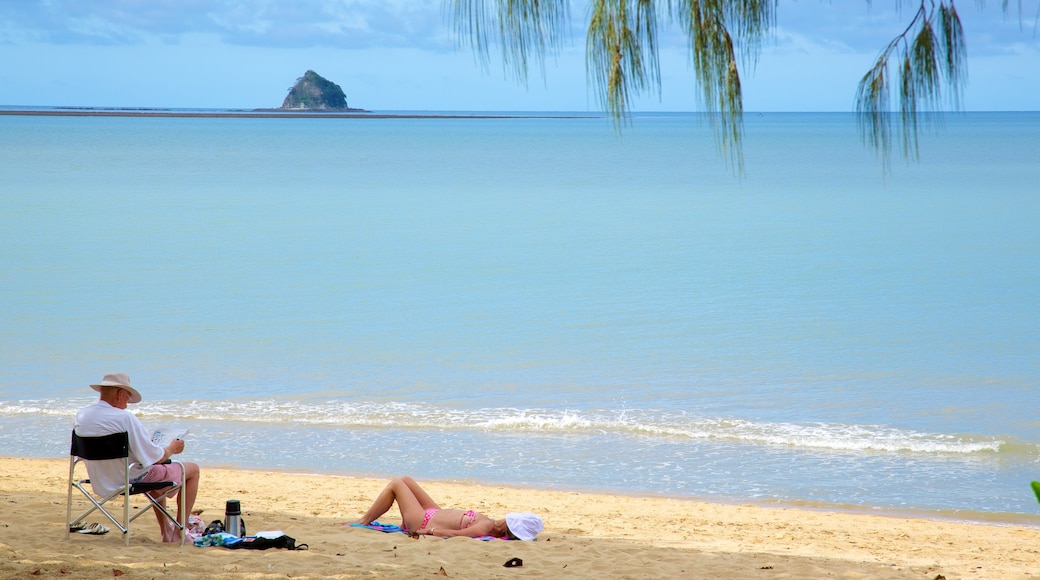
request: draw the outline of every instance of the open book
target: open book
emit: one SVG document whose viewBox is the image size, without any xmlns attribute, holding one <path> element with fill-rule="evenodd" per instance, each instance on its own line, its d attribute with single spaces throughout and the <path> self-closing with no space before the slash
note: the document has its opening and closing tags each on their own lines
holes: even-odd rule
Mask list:
<svg viewBox="0 0 1040 580">
<path fill-rule="evenodd" d="M 152 442 L 161 447 L 166 447 L 173 439 L 183 439 L 190 429 L 184 428 L 167 427 L 165 426 L 157 428 L 152 434 L 151 439 Z"/>
</svg>

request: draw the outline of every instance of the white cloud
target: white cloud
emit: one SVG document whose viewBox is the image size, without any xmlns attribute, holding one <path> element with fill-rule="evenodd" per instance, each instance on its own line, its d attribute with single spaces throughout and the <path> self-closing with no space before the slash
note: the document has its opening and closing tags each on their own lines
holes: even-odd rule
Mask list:
<svg viewBox="0 0 1040 580">
<path fill-rule="evenodd" d="M 483 70 L 471 50 L 455 43 L 443 0 L 330 0 L 324 1 L 252 0 L 50 0 L 46 2 L 0 1 L 0 53 L 5 63 L 0 105 L 49 105 L 228 107 L 277 106 L 294 79 L 310 68 L 344 87 L 351 105 L 376 109 L 403 108 L 593 110 L 599 106 L 586 84 L 584 53 L 585 2 L 571 2 L 573 29 L 560 55 L 547 58 L 544 83 L 536 64 L 527 87 L 515 83 L 492 47 L 489 70 Z M 904 28 L 910 15 L 893 10 L 895 3 L 803 1 L 780 3 L 776 30 L 764 43 L 757 66 L 742 68 L 746 110 L 851 110 L 856 83 L 885 43 Z M 1029 95 L 1039 95 L 1040 41 L 1026 19 L 1022 28 L 1015 13 L 1005 18 L 997 5 L 980 12 L 970 8 L 962 15 L 968 35 L 970 77 L 964 105 L 978 109 L 1039 106 Z M 633 107 L 639 110 L 698 110 L 697 91 L 682 33 L 672 26 L 661 40 L 662 93 L 638 96 Z M 1027 0 L 1026 13 L 1040 0 Z"/>
<path fill-rule="evenodd" d="M 9 39 L 54 43 L 99 44 L 139 44 L 142 38 L 153 36 L 177 36 L 190 33 L 217 33 L 226 43 L 278 47 L 334 46 L 343 47 L 392 46 L 439 46 L 443 44 L 443 14 L 440 0 L 389 1 L 375 0 L 327 0 L 323 2 L 299 2 L 276 0 L 227 0 L 220 2 L 193 0 L 109 0 L 105 1 L 51 0 L 47 2 L 0 2 L 0 21 L 7 23 L 3 35 Z"/>
</svg>

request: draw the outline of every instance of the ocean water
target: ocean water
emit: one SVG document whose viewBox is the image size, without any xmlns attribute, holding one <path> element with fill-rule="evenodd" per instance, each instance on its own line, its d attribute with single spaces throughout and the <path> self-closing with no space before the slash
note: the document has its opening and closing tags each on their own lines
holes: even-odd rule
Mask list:
<svg viewBox="0 0 1040 580">
<path fill-rule="evenodd" d="M 1040 508 L 1028 485 L 1040 472 L 1040 113 L 947 114 L 940 129 L 923 133 L 919 162 L 895 157 L 889 172 L 860 142 L 852 114 L 751 114 L 745 119 L 745 172 L 739 176 L 719 153 L 708 124 L 695 114 L 639 114 L 619 134 L 606 119 L 581 115 L 490 119 L 290 119 L 0 116 L 0 455 L 64 458 L 73 413 L 96 398 L 87 386 L 108 372 L 127 372 L 146 400 L 135 408 L 146 424 L 190 426 L 185 457 L 199 464 L 385 477 L 407 473 L 416 477 L 766 504 L 906 512 L 1040 525 Z"/>
</svg>

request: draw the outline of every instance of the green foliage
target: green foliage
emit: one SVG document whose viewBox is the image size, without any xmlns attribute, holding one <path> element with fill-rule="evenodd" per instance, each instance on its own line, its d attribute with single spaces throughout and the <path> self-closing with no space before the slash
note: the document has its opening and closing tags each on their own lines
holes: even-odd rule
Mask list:
<svg viewBox="0 0 1040 580">
<path fill-rule="evenodd" d="M 630 3 L 618 3 L 607 0 L 594 0 L 587 39 L 587 66 L 593 86 L 601 88 L 599 96 L 602 104 L 610 111 L 619 113 L 627 110 L 631 90 L 638 92 L 652 88 L 659 90 L 660 78 L 653 32 L 656 27 L 654 23 L 655 15 L 648 0 L 640 0 Z"/>
<path fill-rule="evenodd" d="M 776 0 L 590 0 L 586 53 L 588 80 L 598 99 L 619 126 L 624 122 L 633 96 L 649 92 L 661 92 L 657 39 L 661 29 L 661 21 L 678 22 L 686 32 L 696 76 L 702 88 L 702 101 L 707 110 L 719 113 L 711 117 L 722 149 L 737 166 L 742 166 L 742 152 L 739 146 L 743 115 L 738 55 L 747 63 L 753 60 L 761 38 L 771 27 Z M 461 41 L 474 49 L 486 65 L 491 44 L 500 44 L 504 62 L 522 82 L 526 82 L 529 61 L 535 58 L 544 71 L 544 58 L 559 49 L 568 15 L 568 0 L 452 0 L 455 30 Z"/>
<path fill-rule="evenodd" d="M 732 152 L 730 159 L 742 169 L 742 151 L 739 145 L 741 140 L 743 108 L 738 56 L 746 63 L 754 61 L 757 56 L 761 38 L 772 26 L 776 2 L 757 0 L 676 0 L 674 17 L 682 27 L 689 40 L 690 54 L 697 80 L 702 90 L 701 102 L 708 111 L 717 114 L 709 116 L 724 154 Z"/>
<path fill-rule="evenodd" d="M 952 1 L 940 0 L 938 5 L 923 0 L 907 28 L 884 48 L 872 67 L 860 81 L 856 94 L 857 111 L 864 140 L 878 152 L 887 166 L 894 117 L 890 112 L 888 100 L 890 91 L 888 62 L 893 59 L 899 59 L 898 76 L 899 115 L 898 120 L 901 131 L 901 148 L 905 156 L 918 158 L 918 121 L 931 119 L 931 112 L 941 110 L 943 106 L 943 86 L 950 89 L 949 99 L 953 107 L 959 107 L 961 93 L 966 82 L 966 51 L 962 25 Z M 922 106 L 928 111 L 923 117 L 919 112 Z"/>
<path fill-rule="evenodd" d="M 529 58 L 535 58 L 544 71 L 544 56 L 559 49 L 568 17 L 568 0 L 547 0 L 454 0 L 454 19 L 455 31 L 462 42 L 471 44 L 486 66 L 490 44 L 496 43 L 501 46 L 503 62 L 512 69 L 519 80 L 526 83 Z"/>
<path fill-rule="evenodd" d="M 777 0 L 589 0 L 589 25 L 586 38 L 586 60 L 588 83 L 620 129 L 627 116 L 633 96 L 649 92 L 661 93 L 657 41 L 663 22 L 678 25 L 686 36 L 703 106 L 709 111 L 722 153 L 739 168 L 743 168 L 741 144 L 743 110 L 739 65 L 755 64 L 762 39 L 774 26 Z M 945 96 L 956 109 L 967 78 L 964 33 L 953 0 L 895 0 L 897 6 L 919 4 L 908 27 L 888 44 L 860 82 L 856 94 L 856 109 L 864 141 L 879 153 L 887 166 L 893 123 L 899 123 L 903 155 L 917 157 L 918 122 L 943 107 Z M 503 62 L 525 83 L 529 61 L 534 59 L 544 68 L 545 55 L 558 51 L 567 21 L 569 0 L 449 0 L 453 6 L 455 32 L 463 43 L 471 45 L 486 65 L 492 43 L 501 45 Z M 891 84 L 889 60 L 897 61 L 898 84 Z M 889 96 L 898 93 L 899 115 L 891 113 Z M 1008 11 L 1008 0 L 1001 0 L 1002 11 Z"/>
</svg>

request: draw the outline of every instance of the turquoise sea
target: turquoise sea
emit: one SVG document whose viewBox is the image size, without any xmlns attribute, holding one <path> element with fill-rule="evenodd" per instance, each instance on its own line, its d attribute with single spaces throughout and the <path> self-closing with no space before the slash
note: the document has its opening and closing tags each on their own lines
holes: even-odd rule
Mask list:
<svg viewBox="0 0 1040 580">
<path fill-rule="evenodd" d="M 860 141 L 852 114 L 769 114 L 746 116 L 743 176 L 720 156 L 708 124 L 697 114 L 637 114 L 619 134 L 608 120 L 586 114 L 467 118 L 302 119 L 0 116 L 0 455 L 65 458 L 73 413 L 96 398 L 88 386 L 108 372 L 127 372 L 146 399 L 136 409 L 146 424 L 190 426 L 185 457 L 200 464 L 385 477 L 396 475 L 549 488 L 890 512 L 1040 525 L 1040 508 L 1028 485 L 1040 471 L 1040 113 L 952 113 L 922 135 L 919 162 L 895 156 L 889 172 Z"/>
</svg>

